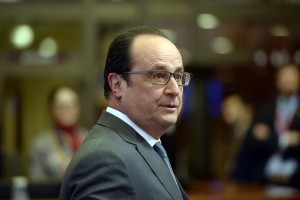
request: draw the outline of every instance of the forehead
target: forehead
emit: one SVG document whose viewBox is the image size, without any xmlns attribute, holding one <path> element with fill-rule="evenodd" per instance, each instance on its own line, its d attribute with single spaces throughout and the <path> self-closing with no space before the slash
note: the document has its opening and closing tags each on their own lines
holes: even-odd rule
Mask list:
<svg viewBox="0 0 300 200">
<path fill-rule="evenodd" d="M 132 45 L 131 54 L 132 60 L 134 64 L 140 64 L 142 63 L 146 65 L 164 64 L 168 65 L 184 67 L 182 65 L 182 58 L 179 51 L 178 50 L 174 44 L 167 39 L 161 36 L 153 35 L 140 35 L 135 38 Z"/>
<path fill-rule="evenodd" d="M 292 66 L 288 66 L 286 67 L 279 70 L 281 71 L 278 71 L 278 75 L 277 75 L 279 79 L 294 77 L 298 77 L 299 76 L 299 72 L 297 68 Z"/>
<path fill-rule="evenodd" d="M 76 93 L 72 90 L 67 88 L 62 88 L 58 90 L 56 94 L 54 99 L 54 103 L 63 103 L 77 101 L 77 97 L 78 98 Z"/>
</svg>

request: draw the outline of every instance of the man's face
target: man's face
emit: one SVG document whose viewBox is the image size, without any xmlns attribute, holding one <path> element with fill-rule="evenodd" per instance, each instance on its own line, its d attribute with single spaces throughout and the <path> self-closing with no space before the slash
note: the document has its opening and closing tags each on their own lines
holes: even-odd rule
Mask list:
<svg viewBox="0 0 300 200">
<path fill-rule="evenodd" d="M 128 76 L 131 84 L 126 84 L 123 89 L 122 98 L 121 96 L 122 111 L 130 117 L 136 124 L 156 138 L 161 137 L 160 131 L 166 129 L 177 121 L 177 119 L 182 107 L 182 96 L 183 90 L 182 86 L 178 86 L 173 76 L 166 85 L 155 85 L 151 83 L 151 75 L 147 74 L 132 74 Z M 143 70 L 165 70 L 171 72 L 178 72 L 184 70 L 181 56 L 177 48 L 168 40 L 162 37 L 149 35 L 143 35 L 136 38 L 135 39 L 132 46 L 131 57 L 134 64 L 131 69 L 132 71 Z"/>
<path fill-rule="evenodd" d="M 277 86 L 280 92 L 284 95 L 289 96 L 295 94 L 297 91 L 298 93 L 299 85 L 299 72 L 296 68 L 292 66 L 289 66 L 282 69 L 278 72 L 277 81 Z"/>
</svg>

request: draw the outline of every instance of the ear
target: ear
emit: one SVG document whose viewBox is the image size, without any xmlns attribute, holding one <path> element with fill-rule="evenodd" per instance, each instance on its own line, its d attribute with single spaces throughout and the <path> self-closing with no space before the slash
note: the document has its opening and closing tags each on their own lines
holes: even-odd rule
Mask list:
<svg viewBox="0 0 300 200">
<path fill-rule="evenodd" d="M 108 82 L 110 86 L 113 96 L 114 96 L 118 99 L 120 99 L 122 96 L 122 85 L 123 79 L 120 77 L 121 76 L 115 73 L 110 73 L 108 76 Z"/>
</svg>

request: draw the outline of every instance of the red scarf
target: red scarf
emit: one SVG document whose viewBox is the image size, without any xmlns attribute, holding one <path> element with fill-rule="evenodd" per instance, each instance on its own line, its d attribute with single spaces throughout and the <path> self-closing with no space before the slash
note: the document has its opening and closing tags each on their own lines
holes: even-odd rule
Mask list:
<svg viewBox="0 0 300 200">
<path fill-rule="evenodd" d="M 78 126 L 75 125 L 71 126 L 65 126 L 58 124 L 56 124 L 56 128 L 63 134 L 64 134 L 68 135 L 71 140 L 70 141 L 70 146 L 71 146 L 73 150 L 73 154 L 76 151 L 82 142 L 82 139 L 79 133 L 79 129 Z"/>
</svg>

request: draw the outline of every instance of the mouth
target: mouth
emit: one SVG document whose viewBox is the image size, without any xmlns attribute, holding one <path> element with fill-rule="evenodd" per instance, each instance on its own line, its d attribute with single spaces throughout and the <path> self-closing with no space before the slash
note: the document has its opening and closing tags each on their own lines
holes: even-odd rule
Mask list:
<svg viewBox="0 0 300 200">
<path fill-rule="evenodd" d="M 177 108 L 178 106 L 179 105 L 172 104 L 168 104 L 163 106 L 166 106 L 164 107 Z"/>
<path fill-rule="evenodd" d="M 173 112 L 177 110 L 179 106 L 180 105 L 172 104 L 164 104 L 159 106 L 161 107 L 168 111 L 169 112 Z"/>
</svg>

